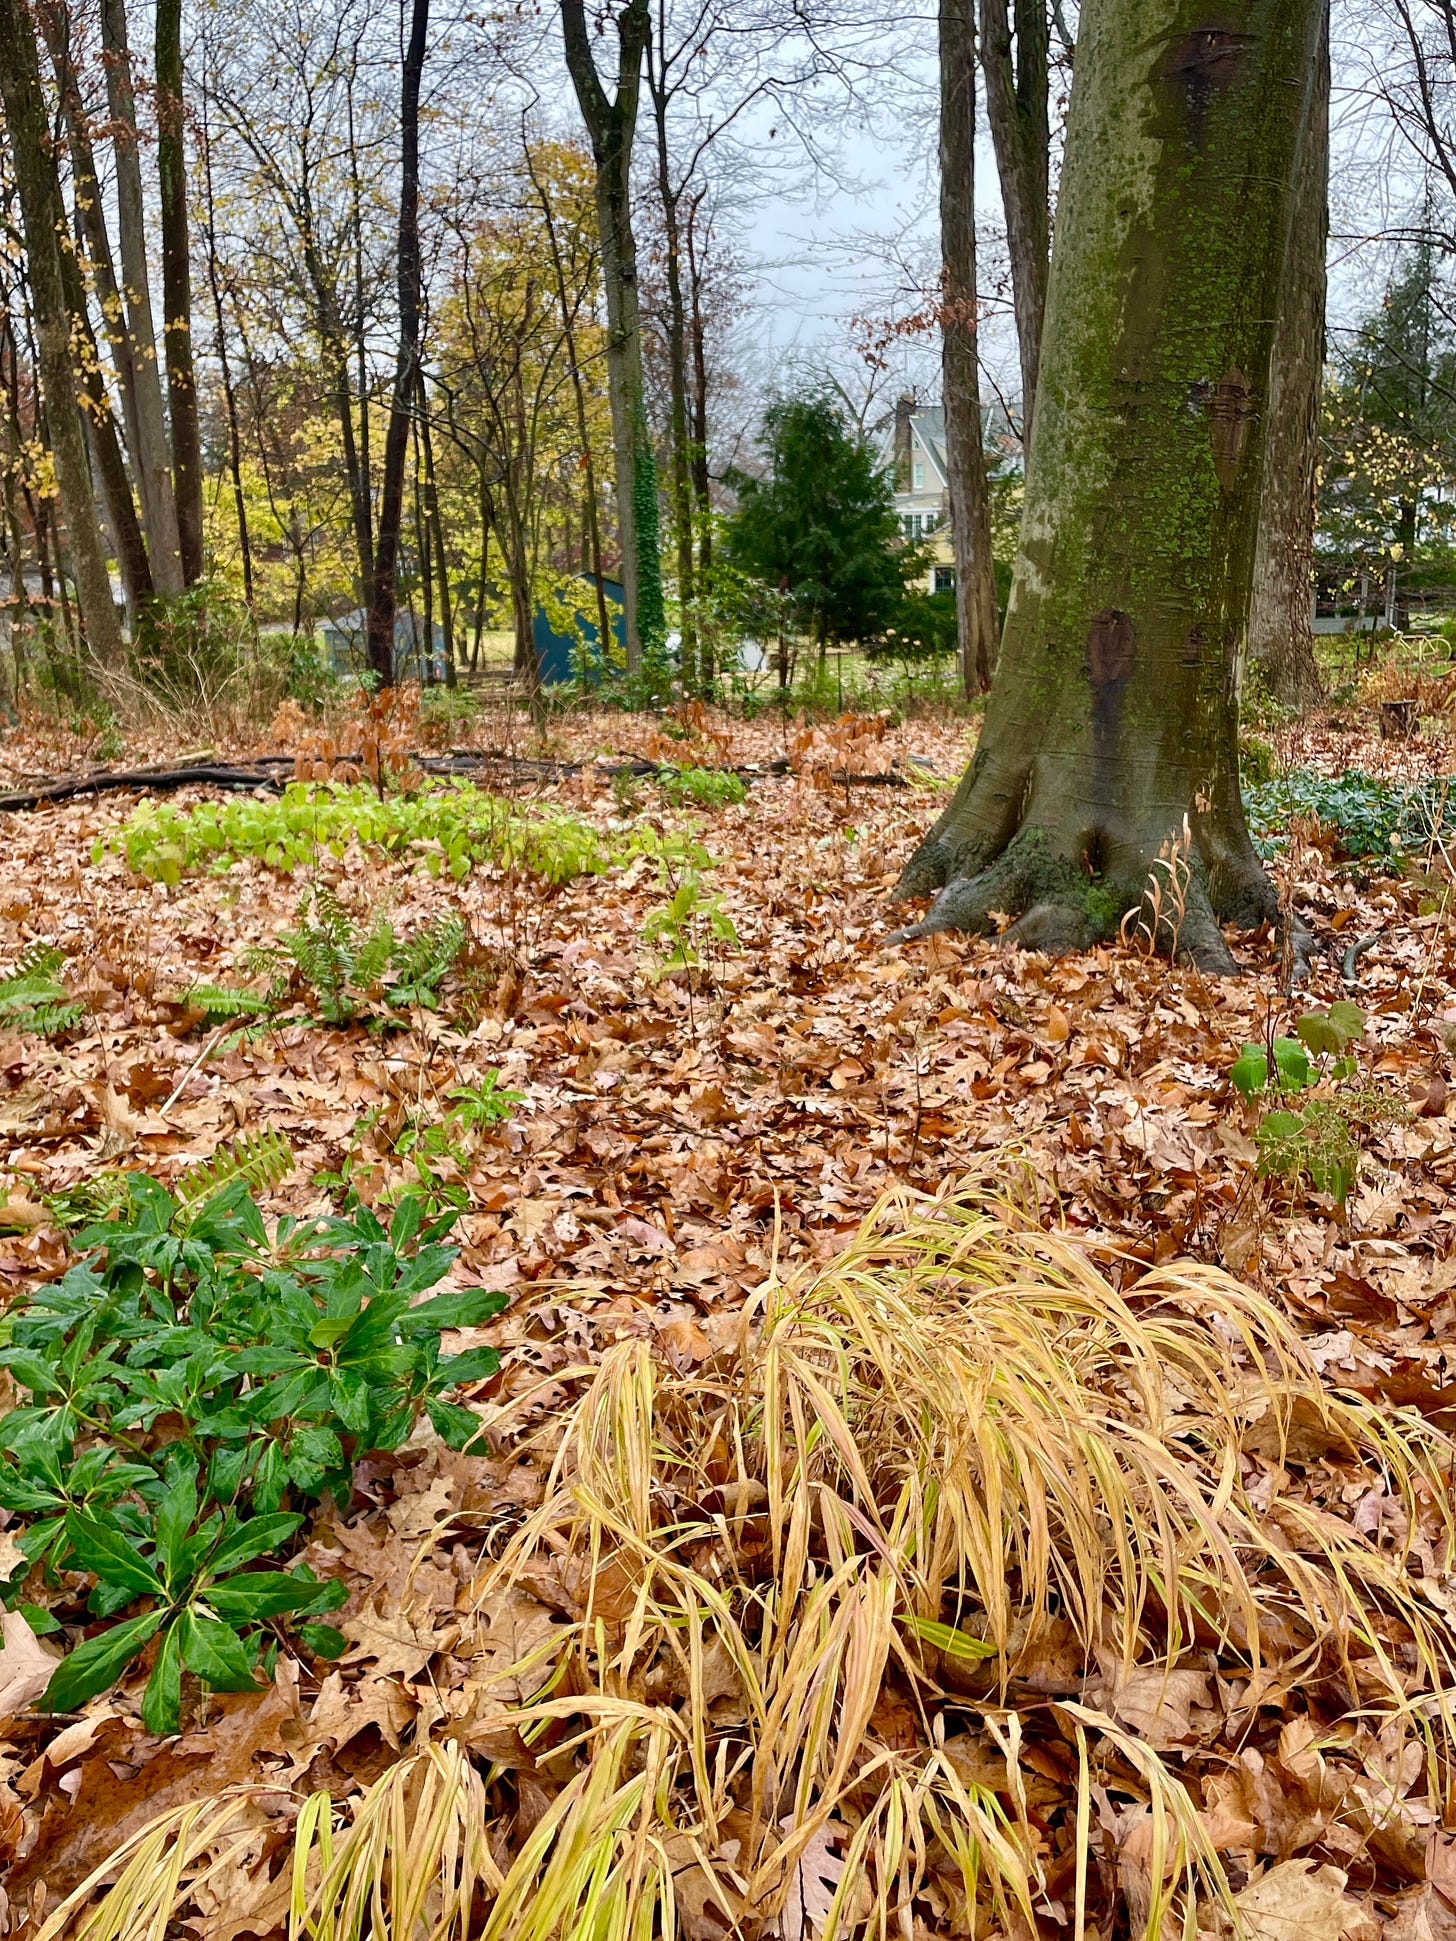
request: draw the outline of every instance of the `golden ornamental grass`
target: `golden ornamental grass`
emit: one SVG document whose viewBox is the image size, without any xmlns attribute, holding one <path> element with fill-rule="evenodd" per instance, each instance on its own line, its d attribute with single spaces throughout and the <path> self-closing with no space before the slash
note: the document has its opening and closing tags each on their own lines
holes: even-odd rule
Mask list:
<svg viewBox="0 0 1456 1941">
<path fill-rule="evenodd" d="M 551 1662 L 531 1661 L 527 1700 L 474 1727 L 511 1726 L 550 1776 L 550 1809 L 510 1851 L 511 1770 L 452 1742 L 418 1748 L 345 1809 L 312 1799 L 298 1813 L 290 1931 L 297 1940 L 609 1941 L 721 1931 L 811 1941 L 1033 1922 L 1046 1899 L 1046 1848 L 1027 1806 L 1021 1757 L 1029 1721 L 1054 1703 L 1077 1762 L 1068 1800 L 1076 1863 L 1070 1901 L 1078 1941 L 1090 1917 L 1093 1767 L 1116 1766 L 1146 1801 L 1146 1835 L 1122 1877 L 1135 1932 L 1190 1926 L 1210 1895 L 1238 1918 L 1194 1796 L 1173 1764 L 1083 1691 L 1035 1692 L 1051 1639 L 1101 1682 L 1191 1662 L 1250 1678 L 1274 1662 L 1347 1711 L 1402 1724 L 1444 1762 L 1452 1735 L 1453 1625 L 1406 1564 L 1417 1531 L 1451 1568 L 1450 1444 L 1422 1423 L 1328 1391 L 1276 1307 L 1218 1270 L 1187 1262 L 1154 1269 L 1121 1294 L 1079 1246 L 972 1180 L 935 1196 L 889 1193 L 840 1257 L 745 1314 L 737 1348 L 684 1375 L 640 1339 L 617 1344 L 579 1378 L 578 1400 L 548 1424 L 552 1461 L 547 1498 L 480 1583 L 481 1616 L 543 1569 L 583 1587 Z M 159 1869 L 165 1851 L 168 1911 L 182 1910 L 206 1829 L 215 1848 L 226 1829 L 191 1820 L 158 1831 L 148 1874 L 135 1855 L 107 1896 L 89 1883 L 49 1920 L 40 1941 L 160 1941 Z M 1293 1473 L 1313 1448 L 1374 1475 L 1405 1516 L 1402 1543 L 1381 1550 L 1314 1494 L 1291 1485 L 1273 1503 L 1249 1496 L 1250 1441 Z M 994 1769 L 966 1761 L 966 1720 L 999 1750 Z M 504 1441 L 516 1431 L 508 1403 L 489 1426 Z"/>
</svg>

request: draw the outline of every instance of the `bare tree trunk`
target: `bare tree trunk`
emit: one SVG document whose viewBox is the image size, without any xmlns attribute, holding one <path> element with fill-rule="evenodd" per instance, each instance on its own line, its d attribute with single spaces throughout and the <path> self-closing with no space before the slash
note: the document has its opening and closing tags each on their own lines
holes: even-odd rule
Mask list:
<svg viewBox="0 0 1456 1941">
<path fill-rule="evenodd" d="M 89 648 L 94 660 L 106 667 L 121 663 L 123 646 L 95 504 L 78 399 L 79 375 L 73 365 L 71 316 L 66 299 L 61 260 L 66 228 L 32 25 L 23 0 L 0 0 L 0 95 L 21 211 L 50 443 Z"/>
<path fill-rule="evenodd" d="M 202 577 L 204 563 L 201 457 L 192 340 L 190 274 L 190 247 L 183 109 L 183 68 L 181 42 L 181 0 L 157 0 L 155 15 L 155 62 L 158 134 L 157 153 L 160 198 L 165 355 L 171 435 L 173 485 L 183 578 L 189 587 Z"/>
<path fill-rule="evenodd" d="M 427 43 L 429 0 L 413 0 L 410 34 L 403 65 L 401 95 L 401 177 L 397 253 L 399 335 L 394 387 L 386 444 L 368 623 L 368 661 L 383 686 L 393 683 L 397 560 L 402 516 L 404 475 L 412 410 L 419 386 L 419 341 L 421 273 L 418 213 L 419 183 L 419 96 Z"/>
<path fill-rule="evenodd" d="M 690 329 L 693 375 L 691 460 L 694 501 L 699 533 L 697 569 L 699 584 L 707 584 L 713 566 L 710 481 L 708 466 L 708 382 L 705 323 L 702 305 L 703 274 L 697 243 L 697 220 L 701 204 L 701 195 L 692 202 L 685 236 L 690 285 Z"/>
<path fill-rule="evenodd" d="M 427 545 L 432 534 L 439 589 L 447 687 L 454 688 L 457 683 L 453 615 L 448 580 L 446 555 L 433 448 L 433 439 L 424 380 L 421 373 L 419 393 L 419 429 L 424 461 L 424 484 Z"/>
<path fill-rule="evenodd" d="M 49 51 L 66 126 L 73 181 L 77 238 L 85 247 L 119 391 L 126 443 L 135 465 L 139 446 L 135 366 L 113 260 L 91 135 L 81 100 L 70 44 L 70 20 L 63 6 L 48 3 L 35 9 Z M 143 578 L 149 594 L 152 586 L 149 564 Z"/>
<path fill-rule="evenodd" d="M 155 589 L 163 597 L 181 594 L 184 583 L 150 291 L 143 192 L 124 0 L 101 0 L 101 26 L 115 172 L 119 246 L 127 332 L 134 375 L 137 423 L 133 455 Z"/>
<path fill-rule="evenodd" d="M 256 621 L 252 554 L 241 466 L 241 437 L 236 395 L 228 352 L 217 243 L 212 154 L 210 134 L 205 115 L 202 128 L 208 273 L 215 322 L 217 351 L 228 425 L 229 463 L 238 533 L 245 606 Z"/>
<path fill-rule="evenodd" d="M 647 0 L 631 0 L 617 17 L 618 69 L 616 96 L 609 103 L 594 62 L 583 0 L 560 0 L 567 63 L 592 146 L 606 308 L 608 384 L 612 419 L 628 664 L 633 671 L 640 665 L 643 646 L 660 647 L 665 633 L 657 533 L 656 469 L 646 423 L 635 237 L 631 223 L 630 169 L 644 52 L 651 29 Z"/>
<path fill-rule="evenodd" d="M 1312 100 L 1295 182 L 1293 213 L 1271 363 L 1267 436 L 1246 667 L 1257 667 L 1267 689 L 1279 702 L 1302 711 L 1319 705 L 1325 691 L 1315 658 L 1312 629 L 1315 505 L 1324 360 L 1330 93 L 1329 23 L 1326 15 Z"/>
<path fill-rule="evenodd" d="M 987 105 L 1005 214 L 1022 382 L 1022 447 L 1029 452 L 1048 285 L 1050 246 L 1049 42 L 1047 0 L 1013 0 L 1014 16 L 1005 0 L 980 0 L 981 56 L 987 87 Z"/>
<path fill-rule="evenodd" d="M 154 589 L 145 541 L 137 513 L 95 343 L 80 263 L 68 237 L 61 236 L 60 258 L 62 283 L 69 312 L 72 354 L 77 370 L 83 423 L 121 575 L 129 616 L 139 618 L 152 598 Z"/>
<path fill-rule="evenodd" d="M 666 248 L 672 497 L 681 620 L 681 681 L 685 692 L 696 692 L 704 685 L 698 665 L 693 536 L 693 505 L 690 471 L 687 359 L 687 320 L 682 281 L 682 253 L 679 190 L 674 188 L 668 138 L 666 77 L 658 70 L 649 37 L 646 72 L 654 110 L 658 188 L 663 214 Z"/>
<path fill-rule="evenodd" d="M 1299 152 L 1325 0 L 1232 0 L 1212 28 L 1202 0 L 1101 0 L 1082 15 L 1021 541 L 1003 645 L 979 746 L 954 798 L 904 869 L 902 895 L 946 887 L 916 933 L 991 927 L 993 910 L 1014 915 L 1013 938 L 1032 948 L 1065 951 L 1114 933 L 1124 912 L 1139 908 L 1159 944 L 1212 970 L 1236 969 L 1219 925 L 1279 920 L 1278 898 L 1249 841 L 1237 780 L 1237 665 L 1247 625 L 1266 429 L 1265 390 Z M 1159 914 L 1146 902 L 1150 873 L 1164 894 Z"/>
<path fill-rule="evenodd" d="M 987 690 L 996 658 L 998 622 L 979 382 L 974 167 L 976 68 L 974 0 L 939 0 L 940 212 L 942 257 L 942 372 L 951 532 L 955 561 L 957 619 L 963 687 L 967 695 Z"/>
<path fill-rule="evenodd" d="M 602 546 L 594 460 L 580 360 L 578 355 L 573 305 L 569 299 L 565 271 L 548 184 L 538 176 L 528 142 L 524 148 L 525 162 L 538 196 L 550 246 L 557 297 L 561 309 L 583 465 L 586 519 L 603 667 L 610 665 L 611 635 L 603 577 Z"/>
</svg>

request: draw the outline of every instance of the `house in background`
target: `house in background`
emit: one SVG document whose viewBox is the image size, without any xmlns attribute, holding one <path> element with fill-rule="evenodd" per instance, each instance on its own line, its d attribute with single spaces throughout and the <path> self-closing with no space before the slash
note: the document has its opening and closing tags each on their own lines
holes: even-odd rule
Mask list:
<svg viewBox="0 0 1456 1941">
<path fill-rule="evenodd" d="M 921 585 L 925 592 L 953 591 L 955 583 L 954 556 L 951 541 L 943 406 L 918 403 L 912 395 L 902 395 L 897 401 L 882 460 L 892 471 L 895 486 L 893 504 L 906 538 L 916 544 L 929 543 L 933 555 Z"/>
<path fill-rule="evenodd" d="M 412 609 L 397 610 L 394 632 L 394 669 L 397 680 L 442 683 L 446 680 L 444 632 L 439 622 L 431 625 L 428 655 L 424 625 Z M 322 623 L 323 642 L 332 670 L 338 674 L 360 673 L 368 664 L 367 644 L 368 614 L 362 607 Z"/>
<path fill-rule="evenodd" d="M 907 540 L 930 545 L 932 556 L 921 586 L 925 592 L 954 591 L 955 571 L 951 532 L 944 408 L 938 404 L 921 403 L 913 394 L 903 394 L 897 399 L 892 419 L 882 441 L 881 462 L 892 474 L 894 485 L 893 505 Z M 999 402 L 982 406 L 982 434 L 989 468 L 1008 465 L 1020 470 L 1020 444 Z"/>
</svg>

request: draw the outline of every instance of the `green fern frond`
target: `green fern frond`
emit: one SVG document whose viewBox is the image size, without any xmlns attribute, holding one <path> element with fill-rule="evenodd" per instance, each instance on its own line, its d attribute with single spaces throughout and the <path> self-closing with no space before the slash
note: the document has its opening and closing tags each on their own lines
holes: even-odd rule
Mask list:
<svg viewBox="0 0 1456 1941">
<path fill-rule="evenodd" d="M 244 1179 L 256 1191 L 271 1190 L 292 1172 L 294 1163 L 291 1148 L 282 1134 L 273 1127 L 251 1134 L 245 1134 L 218 1149 L 206 1164 L 191 1169 L 173 1186 L 174 1195 L 183 1206 L 193 1206 L 236 1179 Z"/>
<path fill-rule="evenodd" d="M 390 965 L 391 987 L 387 993 L 388 1002 L 397 1006 L 420 1004 L 433 1009 L 438 993 L 438 987 L 458 958 L 467 938 L 467 925 L 458 912 L 450 911 L 436 918 L 412 938 L 395 949 Z"/>
<path fill-rule="evenodd" d="M 389 965 L 396 948 L 395 932 L 389 921 L 381 914 L 376 919 L 368 934 L 358 943 L 355 951 L 350 981 L 361 990 L 367 990 L 380 981 Z"/>
<path fill-rule="evenodd" d="M 0 1023 L 21 1031 L 54 1037 L 75 1025 L 85 1014 L 85 1003 L 72 998 L 57 974 L 65 960 L 62 952 L 55 947 L 34 942 L 20 955 L 14 974 L 0 982 Z"/>
<path fill-rule="evenodd" d="M 264 1015 L 272 1008 L 271 996 L 244 988 L 210 984 L 196 984 L 186 990 L 179 1001 L 211 1018 L 221 1019 L 243 1015 Z"/>
<path fill-rule="evenodd" d="M 90 1179 L 45 1198 L 55 1223 L 63 1231 L 95 1224 L 114 1216 L 127 1203 L 130 1175 L 124 1170 L 107 1169 Z"/>
</svg>

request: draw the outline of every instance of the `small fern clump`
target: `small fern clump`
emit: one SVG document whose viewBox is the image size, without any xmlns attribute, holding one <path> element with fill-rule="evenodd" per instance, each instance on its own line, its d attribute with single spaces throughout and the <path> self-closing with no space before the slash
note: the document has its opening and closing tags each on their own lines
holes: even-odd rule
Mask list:
<svg viewBox="0 0 1456 1941">
<path fill-rule="evenodd" d="M 302 988 L 316 1013 L 326 1024 L 350 1024 L 364 1009 L 438 1008 L 441 985 L 467 945 L 467 925 L 458 911 L 447 911 L 429 922 L 411 938 L 400 940 L 385 913 L 375 911 L 358 920 L 326 886 L 306 893 L 298 905 L 294 925 L 280 933 L 275 942 L 245 951 L 239 963 L 248 974 L 273 973 L 267 991 L 213 984 L 196 984 L 186 994 L 186 1002 L 209 1018 L 275 1015 Z"/>
<path fill-rule="evenodd" d="M 64 961 L 64 954 L 55 947 L 37 943 L 27 947 L 10 977 L 0 982 L 0 1026 L 54 1038 L 77 1024 L 85 1012 L 85 1004 L 73 998 L 57 975 Z"/>
</svg>

